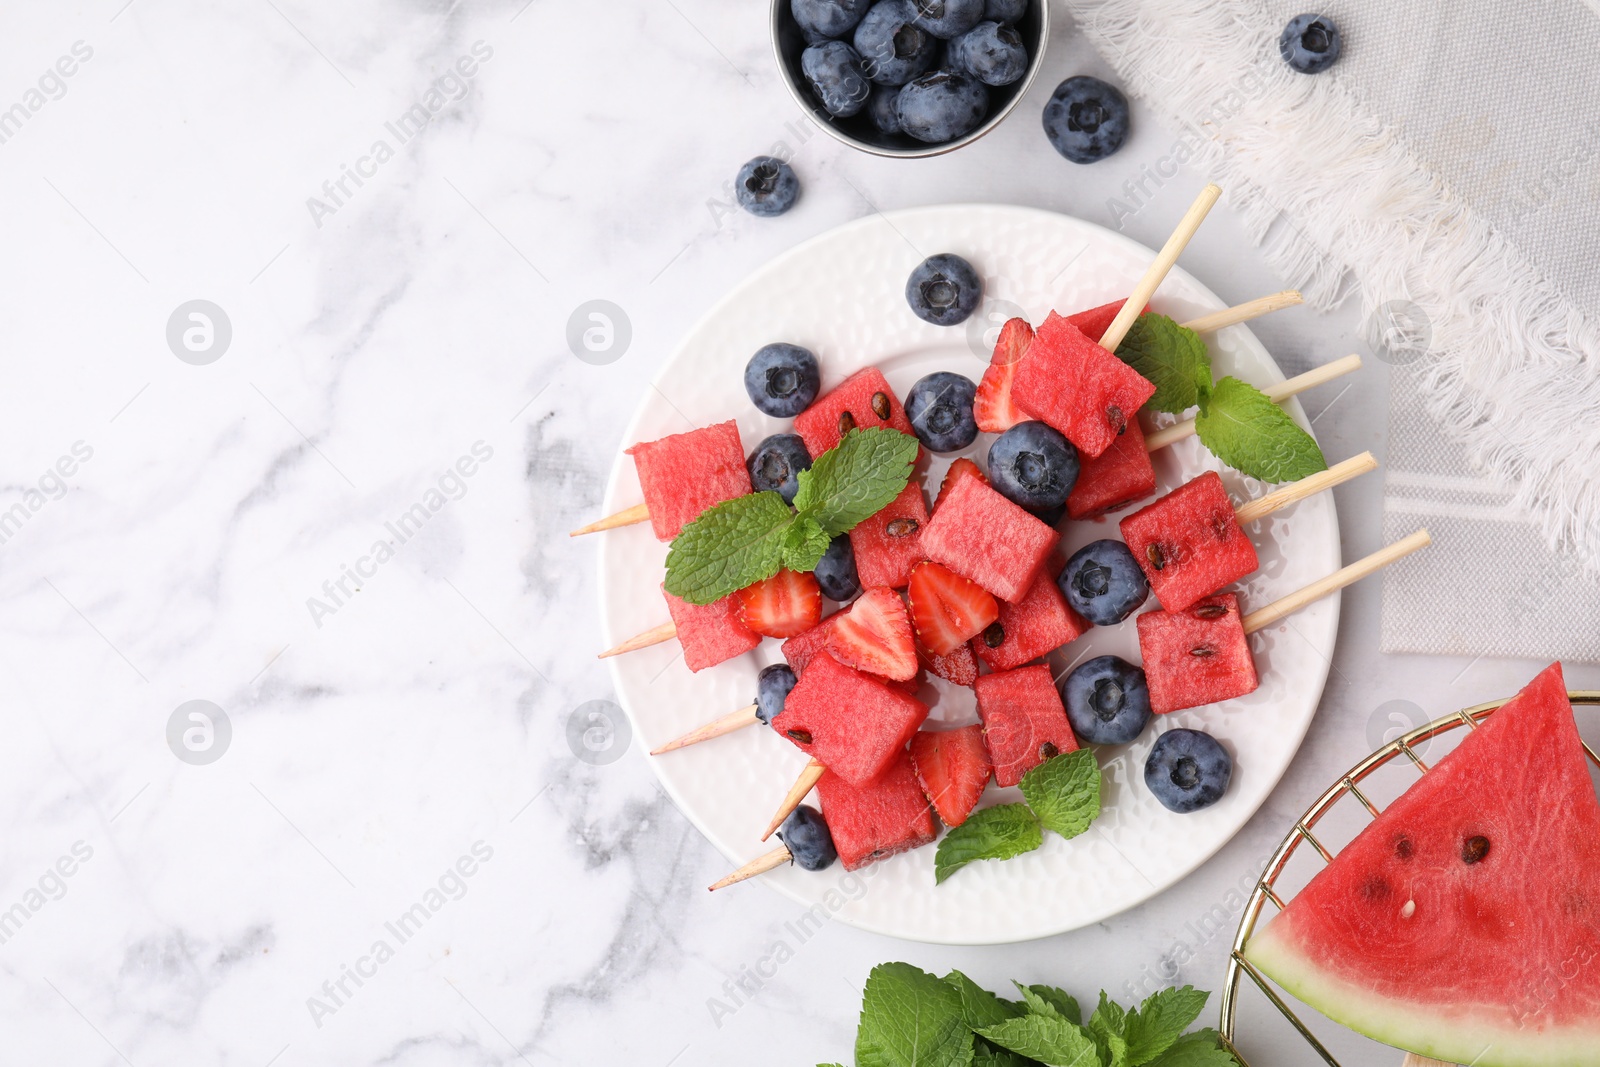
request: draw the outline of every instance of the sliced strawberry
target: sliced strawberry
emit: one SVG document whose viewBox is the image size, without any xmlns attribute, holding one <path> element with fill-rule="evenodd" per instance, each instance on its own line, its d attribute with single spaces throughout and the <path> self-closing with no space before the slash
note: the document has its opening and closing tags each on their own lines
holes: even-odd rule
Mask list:
<svg viewBox="0 0 1600 1067">
<path fill-rule="evenodd" d="M 768 579 L 756 583 L 737 592 L 740 614 L 746 627 L 758 634 L 776 638 L 791 638 L 816 626 L 821 622 L 822 601 L 820 588 L 814 576 L 808 572 L 797 572 L 785 569 Z"/>
<path fill-rule="evenodd" d="M 1000 608 L 994 597 L 980 586 L 936 563 L 924 561 L 912 569 L 908 590 L 912 619 L 918 639 L 933 656 L 944 656 L 982 631 L 998 618 Z"/>
<path fill-rule="evenodd" d="M 1012 318 L 1002 326 L 991 361 L 977 388 L 974 405 L 974 417 L 979 429 L 985 432 L 1000 433 L 1029 418 L 1011 400 L 1012 380 L 1018 363 L 1032 343 L 1034 332 L 1030 324 L 1022 318 Z"/>
<path fill-rule="evenodd" d="M 895 681 L 908 681 L 915 678 L 919 670 L 911 624 L 901 597 L 894 589 L 879 587 L 865 591 L 832 625 L 824 646 L 841 662 L 856 669 Z"/>
<path fill-rule="evenodd" d="M 961 686 L 971 687 L 976 680 L 978 673 L 977 658 L 970 642 L 959 646 L 946 655 L 935 656 L 919 644 L 918 649 L 919 658 L 929 671 L 938 676 Z"/>
<path fill-rule="evenodd" d="M 914 735 L 910 743 L 910 754 L 919 783 L 943 822 L 952 828 L 962 824 L 974 808 L 986 787 L 992 772 L 991 762 L 984 741 L 982 724 L 975 724 L 953 730 L 935 731 L 923 730 Z"/>
<path fill-rule="evenodd" d="M 962 457 L 955 460 L 948 469 L 942 481 L 933 507 L 936 511 L 947 491 L 964 478 L 975 477 L 987 485 L 988 480 L 977 464 L 970 459 Z"/>
</svg>

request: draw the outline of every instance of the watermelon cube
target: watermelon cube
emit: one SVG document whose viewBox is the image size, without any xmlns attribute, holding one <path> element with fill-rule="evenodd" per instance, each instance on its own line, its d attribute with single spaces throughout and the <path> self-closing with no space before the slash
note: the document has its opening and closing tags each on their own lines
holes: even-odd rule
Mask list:
<svg viewBox="0 0 1600 1067">
<path fill-rule="evenodd" d="M 976 478 L 964 478 L 951 487 L 941 507 L 925 527 L 921 546 L 926 557 L 973 581 L 1000 599 L 1010 601 L 1021 599 L 1060 538 L 1054 529 Z"/>
<path fill-rule="evenodd" d="M 943 656 L 935 656 L 919 643 L 917 649 L 919 661 L 934 675 L 960 686 L 971 687 L 978 676 L 978 661 L 970 644 L 965 642 Z"/>
<path fill-rule="evenodd" d="M 1139 642 L 1153 712 L 1158 715 L 1247 695 L 1259 686 L 1236 595 L 1229 593 L 1204 598 L 1181 612 L 1151 611 L 1136 617 Z"/>
<path fill-rule="evenodd" d="M 830 769 L 822 775 L 817 787 L 822 810 L 844 869 L 850 871 L 933 842 L 938 828 L 907 752 L 896 752 L 882 774 L 867 782 L 852 782 Z"/>
<path fill-rule="evenodd" d="M 1126 302 L 1126 297 L 1115 301 L 1068 316 L 1066 320 L 1092 340 L 1098 343 L 1122 309 Z"/>
<path fill-rule="evenodd" d="M 1055 755 L 1076 750 L 1078 745 L 1049 668 L 1043 664 L 983 675 L 975 684 L 978 708 L 997 783 L 1003 787 L 1017 784 L 1025 773 Z"/>
<path fill-rule="evenodd" d="M 1208 471 L 1149 505 L 1121 519 L 1120 528 L 1124 539 L 1147 578 L 1163 609 L 1180 612 L 1207 595 L 1256 570 L 1259 560 L 1252 542 L 1236 520 L 1235 510 L 1216 471 Z"/>
<path fill-rule="evenodd" d="M 819 624 L 793 637 L 784 640 L 781 646 L 781 651 L 785 660 L 797 676 L 803 674 L 808 664 L 825 646 L 828 633 L 831 627 L 843 614 L 839 613 L 822 620 Z"/>
<path fill-rule="evenodd" d="M 880 587 L 903 588 L 907 584 L 911 568 L 924 558 L 921 547 L 921 534 L 928 521 L 928 513 L 920 484 L 916 478 L 912 478 L 901 493 L 887 506 L 848 531 L 860 586 L 865 589 Z"/>
<path fill-rule="evenodd" d="M 737 424 L 732 420 L 632 446 L 625 451 L 633 457 L 655 536 L 662 542 L 672 541 L 686 524 L 717 503 L 750 493 L 752 489 Z"/>
<path fill-rule="evenodd" d="M 1075 520 L 1095 518 L 1120 509 L 1154 493 L 1156 489 L 1156 477 L 1140 421 L 1135 418 L 1129 420 L 1125 431 L 1099 457 L 1081 458 L 1079 476 L 1067 500 L 1068 516 Z"/>
<path fill-rule="evenodd" d="M 874 677 L 843 665 L 829 653 L 814 656 L 772 723 L 773 729 L 847 781 L 859 784 L 879 775 L 902 750 L 927 717 L 928 709 L 922 702 Z"/>
<path fill-rule="evenodd" d="M 910 750 L 912 763 L 924 792 L 943 822 L 952 829 L 962 824 L 977 804 L 992 774 L 993 770 L 985 743 L 982 724 L 974 724 L 952 730 L 920 731 L 911 739 Z"/>
<path fill-rule="evenodd" d="M 830 392 L 820 397 L 795 419 L 794 426 L 813 458 L 835 446 L 847 430 L 853 427 L 866 428 L 891 426 L 909 435 L 913 434 L 912 426 L 901 404 L 881 372 L 875 367 L 869 366 L 851 376 Z"/>
<path fill-rule="evenodd" d="M 1053 312 L 1038 329 L 1034 341 L 1019 362 L 1012 385 L 1012 400 L 1026 412 L 1050 425 L 1067 437 L 1086 458 L 1101 455 L 1137 416 L 1140 407 L 1154 394 L 1155 386 L 1114 355 L 1103 348 L 1066 319 Z"/>
<path fill-rule="evenodd" d="M 971 642 L 971 647 L 992 671 L 1010 670 L 1030 662 L 1074 640 L 1092 627 L 1068 605 L 1057 584 L 1053 573 L 1057 568 L 1047 566 L 1041 569 L 1025 596 L 1015 603 L 1001 601 L 999 619 Z"/>
<path fill-rule="evenodd" d="M 708 605 L 693 605 L 667 592 L 663 586 L 662 590 L 682 649 L 686 665 L 695 672 L 715 665 L 754 649 L 762 638 L 749 629 L 741 620 L 737 598 L 729 596 Z"/>
</svg>

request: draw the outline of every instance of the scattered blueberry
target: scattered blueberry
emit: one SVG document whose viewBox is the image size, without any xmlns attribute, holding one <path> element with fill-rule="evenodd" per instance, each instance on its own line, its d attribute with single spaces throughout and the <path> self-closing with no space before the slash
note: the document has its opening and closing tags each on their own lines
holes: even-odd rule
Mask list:
<svg viewBox="0 0 1600 1067">
<path fill-rule="evenodd" d="M 765 666 L 758 674 L 758 687 L 756 701 L 756 716 L 764 724 L 770 725 L 773 718 L 783 710 L 787 696 L 797 683 L 797 675 L 786 663 Z"/>
<path fill-rule="evenodd" d="M 824 596 L 838 602 L 844 602 L 856 595 L 860 587 L 854 560 L 852 545 L 847 533 L 834 536 L 822 558 L 814 569 L 813 573 Z"/>
<path fill-rule="evenodd" d="M 798 472 L 810 468 L 812 461 L 803 439 L 798 434 L 775 434 L 760 442 L 750 457 L 747 464 L 752 486 L 755 491 L 777 491 L 786 503 L 792 503 L 798 488 Z"/>
<path fill-rule="evenodd" d="M 1071 725 L 1076 735 L 1087 743 L 1101 745 L 1118 745 L 1130 743 L 1138 737 L 1152 716 L 1146 679 L 1142 669 L 1112 655 L 1102 655 L 1089 660 L 1072 671 L 1061 685 L 1061 693 Z"/>
<path fill-rule="evenodd" d="M 1025 421 L 1005 431 L 991 445 L 987 460 L 989 478 L 992 486 L 1005 497 L 1022 507 L 1043 511 L 1064 505 L 1078 477 L 1079 461 L 1076 449 L 1063 435 L 1043 422 Z"/>
<path fill-rule="evenodd" d="M 918 25 L 916 9 L 911 0 L 884 0 L 872 8 L 856 27 L 853 40 L 869 79 L 880 84 L 899 86 L 927 70 L 933 64 L 938 48 L 938 39 Z"/>
<path fill-rule="evenodd" d="M 837 117 L 847 117 L 858 113 L 865 105 L 870 88 L 860 57 L 850 45 L 838 40 L 831 40 L 805 49 L 801 58 L 801 70 L 808 84 L 826 111 Z"/>
<path fill-rule="evenodd" d="M 1072 608 L 1095 625 L 1108 626 L 1122 622 L 1144 603 L 1150 591 L 1147 579 L 1125 543 L 1119 540 L 1103 539 L 1090 543 L 1073 554 L 1057 579 L 1058 585 Z"/>
<path fill-rule="evenodd" d="M 919 24 L 936 37 L 948 39 L 966 32 L 984 17 L 985 0 L 914 0 Z"/>
<path fill-rule="evenodd" d="M 1129 130 L 1130 114 L 1126 97 L 1116 88 L 1094 77 L 1080 75 L 1065 80 L 1056 89 L 1043 111 L 1043 126 L 1049 140 L 1061 155 L 1074 163 L 1091 163 L 1115 153 L 1125 141 Z"/>
<path fill-rule="evenodd" d="M 820 369 L 817 359 L 809 350 L 793 344 L 779 342 L 766 345 L 755 353 L 747 364 L 744 376 L 745 387 L 752 402 L 763 414 L 779 418 L 790 418 L 803 412 L 816 397 L 820 387 Z"/>
<path fill-rule="evenodd" d="M 918 317 L 934 325 L 953 326 L 965 321 L 977 307 L 983 294 L 983 282 L 969 262 L 953 253 L 942 253 L 928 257 L 908 277 L 905 293 L 910 307 Z M 904 98 L 912 87 L 908 86 L 901 90 L 901 118 L 905 117 Z"/>
<path fill-rule="evenodd" d="M 804 870 L 815 871 L 829 867 L 838 856 L 828 826 L 819 811 L 808 805 L 801 805 L 791 813 L 777 832 L 777 836 L 789 850 L 794 862 Z"/>
<path fill-rule="evenodd" d="M 1063 503 L 1054 507 L 1048 508 L 1030 508 L 1026 509 L 1037 518 L 1052 527 L 1058 525 L 1066 513 L 1067 505 Z"/>
<path fill-rule="evenodd" d="M 1289 20 L 1279 38 L 1279 54 L 1291 69 L 1304 74 L 1316 74 L 1331 67 L 1339 58 L 1342 48 L 1342 37 L 1335 23 L 1329 17 L 1319 14 L 1301 14 Z"/>
<path fill-rule="evenodd" d="M 1146 761 L 1144 776 L 1146 784 L 1161 803 L 1170 810 L 1179 813 L 1190 813 L 1209 806 L 1222 797 L 1231 779 L 1232 759 L 1223 747 L 1210 735 L 1200 731 L 1179 728 L 1167 731 L 1158 738 Z"/>
<path fill-rule="evenodd" d="M 874 85 L 866 109 L 869 117 L 879 130 L 886 134 L 895 134 L 903 132 L 896 109 L 896 104 L 900 91 L 899 86 Z"/>
<path fill-rule="evenodd" d="M 1015 28 L 991 21 L 985 21 L 950 42 L 949 54 L 952 66 L 971 75 L 987 85 L 1004 86 L 1019 81 L 1027 71 L 1029 59 L 1022 37 Z"/>
<path fill-rule="evenodd" d="M 897 115 L 905 133 L 923 142 L 942 143 L 961 137 L 980 126 L 988 113 L 988 96 L 983 84 L 966 74 L 951 70 L 936 70 L 915 78 L 905 84 L 897 100 Z"/>
<path fill-rule="evenodd" d="M 801 28 L 808 43 L 815 44 L 827 39 L 842 37 L 853 29 L 872 5 L 873 0 L 791 0 L 791 13 Z"/>
<path fill-rule="evenodd" d="M 1029 0 L 987 0 L 984 12 L 984 19 L 996 21 L 1005 24 L 1011 24 L 1021 19 L 1027 10 Z"/>
<path fill-rule="evenodd" d="M 978 432 L 974 417 L 975 384 L 968 378 L 954 372 L 937 372 L 920 378 L 906 395 L 905 410 L 919 441 L 931 451 L 938 453 L 957 451 L 971 445 Z"/>
<path fill-rule="evenodd" d="M 758 156 L 745 163 L 739 172 L 735 182 L 736 197 L 741 207 L 752 215 L 767 217 L 780 215 L 793 206 L 799 195 L 799 182 L 793 170 L 786 162 L 769 156 Z"/>
</svg>

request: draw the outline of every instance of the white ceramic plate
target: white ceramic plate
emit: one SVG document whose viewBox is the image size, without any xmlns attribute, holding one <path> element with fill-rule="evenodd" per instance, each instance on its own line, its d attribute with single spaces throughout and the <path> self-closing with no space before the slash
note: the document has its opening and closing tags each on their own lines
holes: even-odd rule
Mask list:
<svg viewBox="0 0 1600 1067">
<path fill-rule="evenodd" d="M 1069 314 L 1128 294 L 1154 253 L 1117 234 L 1071 217 L 1011 206 L 952 204 L 869 217 L 828 232 L 782 255 L 739 285 L 693 329 L 647 390 L 625 440 L 629 444 L 736 417 L 747 450 L 789 424 L 757 413 L 743 390 L 742 370 L 752 352 L 781 339 L 810 348 L 822 362 L 824 391 L 868 363 L 879 366 L 902 399 L 917 378 L 939 369 L 981 377 L 999 322 L 1018 312 L 1037 324 L 1053 308 Z M 1334 644 L 1339 602 L 1332 597 L 1251 638 L 1261 688 L 1245 698 L 1160 717 L 1135 744 L 1098 752 L 1106 783 L 1104 814 L 1086 834 L 1069 842 L 1047 832 L 1043 849 L 1008 861 L 974 863 L 936 887 L 932 845 L 847 875 L 839 866 L 813 874 L 788 866 L 725 893 L 778 891 L 860 928 L 900 938 L 951 944 L 989 944 L 1037 938 L 1085 926 L 1139 904 L 1181 879 L 1228 841 L 1260 806 L 1289 764 L 1319 704 Z M 735 867 L 769 849 L 757 837 L 807 758 L 767 728 L 756 727 L 651 760 L 667 792 Z M 781 659 L 778 641 L 767 640 L 756 651 L 694 675 L 686 668 L 675 641 L 611 659 L 616 691 L 643 750 L 752 701 L 758 668 Z M 1247 608 L 1259 607 L 1340 567 L 1340 548 L 1333 500 L 1324 493 L 1253 526 L 1262 568 L 1238 587 Z M 608 646 L 669 619 L 659 588 L 666 551 L 644 524 L 599 535 L 603 625 Z M 1222 801 L 1198 814 L 1169 814 L 1141 780 L 1144 759 L 1159 732 L 1179 726 L 1206 729 L 1236 758 L 1232 784 Z M 941 328 L 922 323 L 907 307 L 902 291 L 908 274 L 926 255 L 950 251 L 966 257 L 987 280 L 986 307 L 964 327 Z M 1266 386 L 1284 376 L 1248 329 L 1236 325 L 1209 338 L 1215 371 Z M 1051 657 L 1059 675 L 1075 662 L 1108 652 L 1139 662 L 1134 622 L 1096 629 Z M 1181 269 L 1174 269 L 1152 306 L 1183 321 L 1226 305 Z M 1155 456 L 1162 493 L 1218 463 L 1193 437 Z M 935 700 L 930 721 L 956 725 L 977 720 L 972 691 L 934 680 L 923 696 Z M 632 461 L 619 453 L 606 494 L 605 514 L 642 500 Z M 1101 537 L 1118 537 L 1114 516 L 1101 522 L 1064 523 L 1063 553 Z M 1237 501 L 1261 495 L 1266 487 L 1225 469 L 1222 478 Z M 934 456 L 925 484 L 930 499 L 949 460 Z M 982 463 L 993 436 L 982 435 L 967 453 Z M 990 785 L 984 805 L 1020 797 Z M 1298 403 L 1288 403 L 1294 418 L 1307 425 Z"/>
</svg>

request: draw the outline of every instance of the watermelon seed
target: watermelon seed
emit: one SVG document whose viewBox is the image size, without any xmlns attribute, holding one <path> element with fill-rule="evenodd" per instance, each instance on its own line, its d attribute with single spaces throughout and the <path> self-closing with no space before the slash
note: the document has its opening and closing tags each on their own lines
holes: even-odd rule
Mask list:
<svg viewBox="0 0 1600 1067">
<path fill-rule="evenodd" d="M 1228 609 L 1225 605 L 1217 604 L 1201 606 L 1195 610 L 1195 614 L 1200 618 L 1208 620 L 1213 620 L 1222 617 L 1228 613 Z"/>
<path fill-rule="evenodd" d="M 890 521 L 885 527 L 885 533 L 890 537 L 897 538 L 904 537 L 916 532 L 919 527 L 919 521 L 913 518 L 903 517 Z"/>
<path fill-rule="evenodd" d="M 1207 646 L 1198 646 L 1190 650 L 1190 655 L 1198 657 L 1209 657 L 1216 654 L 1216 650 Z"/>
<path fill-rule="evenodd" d="M 1401 910 L 1401 918 L 1406 919 L 1412 918 L 1416 911 L 1416 904 L 1414 900 L 1408 900 Z"/>
<path fill-rule="evenodd" d="M 871 407 L 881 421 L 886 421 L 890 418 L 891 409 L 887 395 L 880 390 L 871 396 Z"/>
<path fill-rule="evenodd" d="M 1127 421 L 1119 406 L 1113 405 L 1106 408 L 1106 415 L 1109 423 L 1119 437 L 1125 432 Z"/>
<path fill-rule="evenodd" d="M 842 436 L 854 428 L 856 424 L 853 415 L 847 409 L 840 414 L 838 422 L 838 427 L 840 435 Z"/>
<path fill-rule="evenodd" d="M 1147 548 L 1147 556 L 1151 564 L 1156 571 L 1161 571 L 1165 564 L 1165 556 L 1159 544 L 1151 543 Z"/>
<path fill-rule="evenodd" d="M 987 647 L 992 649 L 1000 647 L 1005 639 L 1004 629 L 999 622 L 993 622 L 983 632 L 983 638 Z"/>
<path fill-rule="evenodd" d="M 1469 865 L 1473 865 L 1483 860 L 1490 851 L 1490 841 L 1485 837 L 1480 835 L 1469 838 L 1464 844 L 1462 851 L 1462 860 Z"/>
<path fill-rule="evenodd" d="M 1046 741 L 1040 748 L 1040 754 L 1042 759 L 1049 759 L 1054 757 L 1059 754 L 1059 748 L 1052 742 Z"/>
<path fill-rule="evenodd" d="M 810 732 L 802 729 L 791 729 L 786 731 L 786 735 L 797 742 L 803 745 L 809 745 L 813 743 L 813 737 Z"/>
<path fill-rule="evenodd" d="M 1398 858 L 1402 860 L 1409 860 L 1412 856 L 1414 852 L 1414 847 L 1410 838 L 1403 834 L 1396 839 L 1394 847 L 1395 852 Z"/>
</svg>

